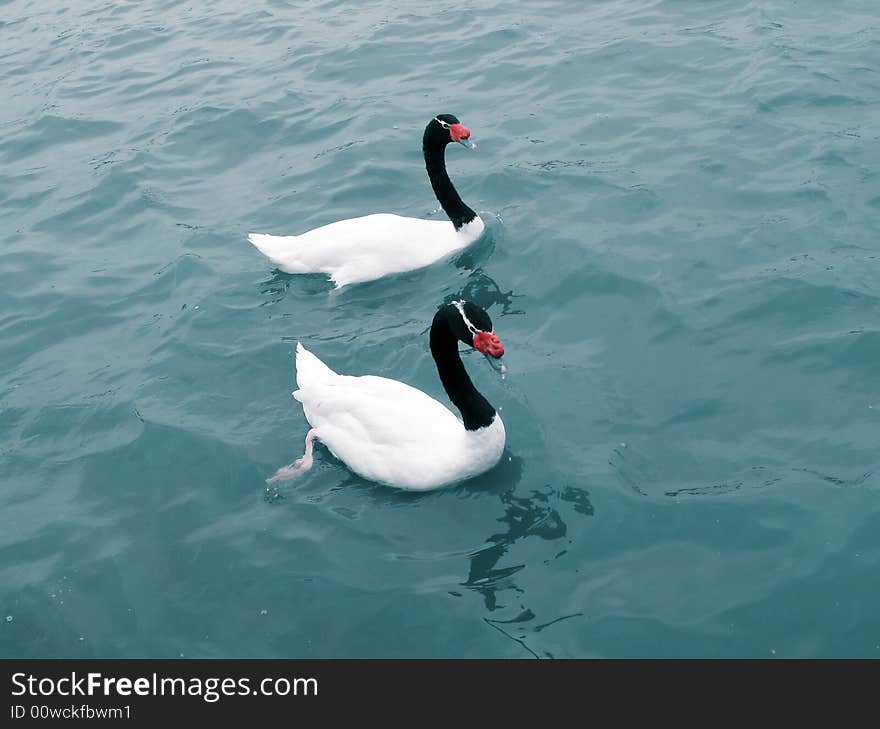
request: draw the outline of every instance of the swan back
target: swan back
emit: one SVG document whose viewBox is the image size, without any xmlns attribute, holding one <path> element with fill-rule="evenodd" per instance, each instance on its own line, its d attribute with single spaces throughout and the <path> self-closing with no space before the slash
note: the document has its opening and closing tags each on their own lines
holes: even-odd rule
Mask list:
<svg viewBox="0 0 880 729">
<path fill-rule="evenodd" d="M 354 472 L 369 480 L 411 490 L 428 490 L 466 479 L 492 467 L 500 458 L 505 442 L 504 426 L 499 416 L 490 426 L 476 431 L 467 431 L 460 420 L 444 405 L 424 392 L 396 380 L 374 376 L 352 376 L 337 374 L 299 343 L 296 358 L 298 390 L 292 394 L 302 405 L 305 416 L 321 441 Z"/>
<path fill-rule="evenodd" d="M 466 247 L 480 236 L 484 228 L 483 220 L 476 218 L 457 232 L 449 220 L 427 220 L 384 213 L 379 213 L 335 222 L 295 236 L 276 236 L 265 234 L 251 234 L 247 237 L 252 244 L 281 269 L 289 273 L 327 273 L 337 287 L 376 279 L 386 275 L 421 268 Z"/>
</svg>

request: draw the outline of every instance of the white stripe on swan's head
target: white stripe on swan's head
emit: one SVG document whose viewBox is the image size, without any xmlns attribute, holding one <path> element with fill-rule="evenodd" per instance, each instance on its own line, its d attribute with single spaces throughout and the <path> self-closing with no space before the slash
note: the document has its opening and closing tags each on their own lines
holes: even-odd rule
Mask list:
<svg viewBox="0 0 880 729">
<path fill-rule="evenodd" d="M 483 330 L 479 329 L 470 321 L 465 312 L 464 307 L 465 301 L 461 300 L 451 302 L 457 309 L 465 325 L 472 335 L 482 332 Z M 490 333 L 494 333 L 494 331 Z"/>
</svg>

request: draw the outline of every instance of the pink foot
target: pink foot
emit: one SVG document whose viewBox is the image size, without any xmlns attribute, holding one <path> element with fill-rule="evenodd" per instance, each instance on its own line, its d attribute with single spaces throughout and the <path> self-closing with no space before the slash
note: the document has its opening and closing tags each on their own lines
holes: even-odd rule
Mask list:
<svg viewBox="0 0 880 729">
<path fill-rule="evenodd" d="M 315 429 L 310 429 L 306 437 L 305 444 L 305 452 L 303 456 L 292 463 L 278 469 L 274 475 L 266 480 L 267 485 L 280 481 L 289 480 L 297 477 L 311 468 L 313 464 L 313 445 L 316 435 Z"/>
</svg>

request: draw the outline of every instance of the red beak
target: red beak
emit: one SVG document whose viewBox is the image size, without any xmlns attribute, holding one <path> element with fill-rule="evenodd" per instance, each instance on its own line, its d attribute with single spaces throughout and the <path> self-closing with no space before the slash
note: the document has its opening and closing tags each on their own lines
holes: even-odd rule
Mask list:
<svg viewBox="0 0 880 729">
<path fill-rule="evenodd" d="M 474 335 L 473 344 L 474 348 L 484 354 L 496 358 L 500 358 L 504 353 L 504 347 L 499 337 L 493 333 L 487 332 L 478 332 Z"/>
</svg>

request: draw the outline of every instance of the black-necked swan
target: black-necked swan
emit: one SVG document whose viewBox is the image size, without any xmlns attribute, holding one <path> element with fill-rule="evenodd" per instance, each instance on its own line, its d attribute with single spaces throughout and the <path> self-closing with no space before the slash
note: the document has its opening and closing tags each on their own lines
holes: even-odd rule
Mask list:
<svg viewBox="0 0 880 729">
<path fill-rule="evenodd" d="M 423 137 L 423 153 L 429 179 L 436 196 L 450 221 L 420 219 L 387 213 L 380 213 L 334 222 L 294 236 L 280 236 L 253 233 L 248 236 L 249 241 L 284 272 L 297 274 L 310 273 L 327 273 L 337 288 L 349 284 L 377 279 L 388 274 L 421 268 L 465 247 L 477 240 L 484 230 L 483 220 L 461 200 L 447 173 L 445 165 L 445 147 L 452 142 L 457 142 L 472 150 L 476 146 L 470 140 L 471 133 L 453 114 L 440 114 L 426 125 Z"/>
<path fill-rule="evenodd" d="M 313 442 L 317 437 L 347 468 L 366 479 L 406 490 L 426 491 L 468 479 L 492 468 L 501 458 L 506 438 L 504 424 L 495 409 L 473 385 L 457 352 L 460 341 L 497 360 L 505 351 L 486 311 L 471 302 L 457 301 L 442 307 L 435 315 L 430 330 L 430 349 L 446 394 L 461 413 L 461 420 L 447 407 L 425 393 L 400 381 L 376 376 L 352 376 L 337 374 L 298 342 L 296 350 L 296 380 L 298 389 L 291 394 L 298 400 L 311 427 L 306 437 L 304 457 L 278 470 L 268 483 L 295 477 L 313 466 Z"/>
</svg>

